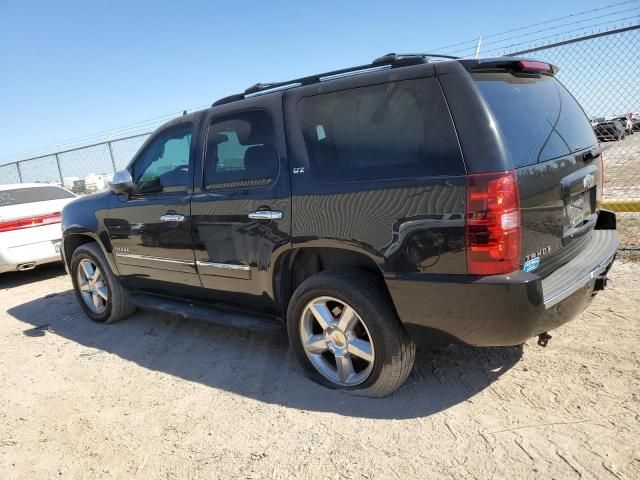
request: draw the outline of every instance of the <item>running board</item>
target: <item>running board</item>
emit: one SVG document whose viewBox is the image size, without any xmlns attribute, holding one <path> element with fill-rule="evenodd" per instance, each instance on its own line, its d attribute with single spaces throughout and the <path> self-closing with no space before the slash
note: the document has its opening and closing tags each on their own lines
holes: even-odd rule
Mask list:
<svg viewBox="0 0 640 480">
<path fill-rule="evenodd" d="M 285 333 L 284 323 L 273 317 L 251 314 L 223 309 L 201 304 L 178 301 L 163 297 L 145 294 L 131 294 L 131 300 L 138 308 L 152 310 L 177 315 L 186 319 L 193 319 L 215 323 L 221 325 L 250 330 L 265 333 Z"/>
</svg>

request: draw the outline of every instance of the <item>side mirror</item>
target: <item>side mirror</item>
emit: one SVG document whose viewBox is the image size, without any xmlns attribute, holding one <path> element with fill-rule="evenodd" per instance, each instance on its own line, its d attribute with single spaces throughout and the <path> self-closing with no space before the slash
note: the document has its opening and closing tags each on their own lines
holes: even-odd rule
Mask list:
<svg viewBox="0 0 640 480">
<path fill-rule="evenodd" d="M 132 193 L 133 189 L 133 181 L 130 172 L 126 170 L 121 170 L 114 173 L 113 178 L 111 184 L 111 191 L 115 194 L 127 194 Z"/>
</svg>

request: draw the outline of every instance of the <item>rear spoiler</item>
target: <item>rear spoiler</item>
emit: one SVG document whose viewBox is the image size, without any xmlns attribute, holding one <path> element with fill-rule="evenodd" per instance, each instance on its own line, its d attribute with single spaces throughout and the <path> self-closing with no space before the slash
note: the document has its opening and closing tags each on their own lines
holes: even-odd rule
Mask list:
<svg viewBox="0 0 640 480">
<path fill-rule="evenodd" d="M 539 75 L 543 74 L 553 76 L 560 72 L 557 66 L 550 63 L 532 59 L 505 57 L 497 57 L 499 58 L 475 59 L 464 59 L 459 61 L 469 72 L 492 72 L 509 71 L 515 74 L 528 75 Z"/>
</svg>

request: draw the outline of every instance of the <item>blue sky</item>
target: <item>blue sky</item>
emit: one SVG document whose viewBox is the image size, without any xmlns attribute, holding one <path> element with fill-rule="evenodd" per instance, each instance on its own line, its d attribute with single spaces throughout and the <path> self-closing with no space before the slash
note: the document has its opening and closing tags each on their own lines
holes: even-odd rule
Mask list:
<svg viewBox="0 0 640 480">
<path fill-rule="evenodd" d="M 517 2 L 510 0 L 485 0 L 481 2 L 373 1 L 274 1 L 270 2 L 160 1 L 56 1 L 0 0 L 0 164 L 12 160 L 11 154 L 205 104 L 241 90 L 258 81 L 280 80 L 367 62 L 389 51 L 428 51 L 457 42 L 621 1 L 603 2 L 588 0 Z"/>
</svg>

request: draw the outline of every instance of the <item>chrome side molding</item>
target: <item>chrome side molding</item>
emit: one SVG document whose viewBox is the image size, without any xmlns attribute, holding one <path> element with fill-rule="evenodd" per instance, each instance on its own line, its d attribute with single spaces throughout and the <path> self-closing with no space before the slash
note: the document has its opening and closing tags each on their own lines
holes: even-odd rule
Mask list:
<svg viewBox="0 0 640 480">
<path fill-rule="evenodd" d="M 123 258 L 127 258 L 145 260 L 161 262 L 181 264 L 185 265 L 189 265 L 193 266 L 195 262 L 186 260 L 172 258 L 160 257 L 144 255 L 127 253 L 119 252 L 115 252 L 115 256 Z"/>
<path fill-rule="evenodd" d="M 196 264 L 197 266 L 218 268 L 228 270 L 232 270 L 249 271 L 251 266 L 245 265 L 232 264 L 224 263 L 217 263 L 213 262 L 197 261 Z"/>
</svg>

